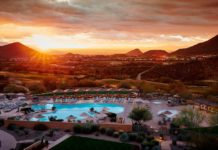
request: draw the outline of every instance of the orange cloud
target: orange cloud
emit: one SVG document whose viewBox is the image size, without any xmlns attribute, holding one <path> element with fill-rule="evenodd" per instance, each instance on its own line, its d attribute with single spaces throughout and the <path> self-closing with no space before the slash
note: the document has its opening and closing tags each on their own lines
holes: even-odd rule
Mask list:
<svg viewBox="0 0 218 150">
<path fill-rule="evenodd" d="M 11 0 L 0 1 L 1 8 L 0 11 L 0 43 L 19 41 L 34 47 L 42 49 L 56 49 L 60 48 L 67 49 L 109 49 L 123 51 L 138 47 L 145 50 L 150 49 L 160 49 L 173 50 L 191 45 L 209 38 L 217 34 L 218 28 L 218 7 L 217 0 L 195 0 L 191 1 L 187 0 L 165 0 L 167 1 L 157 0 L 148 1 L 142 0 L 58 0 L 21 0 L 17 1 Z M 104 51 L 97 50 L 99 53 Z"/>
</svg>

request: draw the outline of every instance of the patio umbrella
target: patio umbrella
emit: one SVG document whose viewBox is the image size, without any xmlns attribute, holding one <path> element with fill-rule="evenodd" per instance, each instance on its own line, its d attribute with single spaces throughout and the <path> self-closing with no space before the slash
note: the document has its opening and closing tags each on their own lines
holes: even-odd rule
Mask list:
<svg viewBox="0 0 218 150">
<path fill-rule="evenodd" d="M 72 115 L 70 115 L 69 114 L 68 119 L 73 119 L 71 120 L 78 118 Z"/>
<path fill-rule="evenodd" d="M 107 117 L 107 115 L 102 113 L 98 114 L 97 113 L 96 118 L 103 118 Z"/>
<path fill-rule="evenodd" d="M 106 112 L 108 112 L 109 108 L 105 107 L 100 111 L 105 113 Z"/>
<path fill-rule="evenodd" d="M 43 118 L 46 117 L 41 114 L 39 114 L 34 118 Z"/>
<path fill-rule="evenodd" d="M 79 115 L 83 117 L 88 117 L 90 115 L 88 113 L 84 112 Z"/>
<path fill-rule="evenodd" d="M 134 103 L 140 104 L 144 103 L 144 101 L 140 99 L 138 99 L 134 101 L 136 102 Z"/>
<path fill-rule="evenodd" d="M 166 111 L 161 114 L 168 115 L 172 114 L 173 113 L 169 111 Z"/>
<path fill-rule="evenodd" d="M 166 115 L 162 113 L 157 116 L 161 117 L 166 117 Z"/>
<path fill-rule="evenodd" d="M 95 121 L 97 119 L 91 116 L 88 117 L 84 120 L 89 121 Z"/>
<path fill-rule="evenodd" d="M 53 103 L 53 99 L 51 99 L 46 102 L 48 103 Z"/>
</svg>

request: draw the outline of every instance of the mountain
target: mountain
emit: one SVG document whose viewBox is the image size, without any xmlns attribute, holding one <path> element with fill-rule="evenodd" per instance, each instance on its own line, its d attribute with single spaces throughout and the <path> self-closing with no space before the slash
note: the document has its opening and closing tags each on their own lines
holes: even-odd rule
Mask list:
<svg viewBox="0 0 218 150">
<path fill-rule="evenodd" d="M 187 56 L 187 57 L 199 55 L 218 55 L 218 35 L 216 35 L 216 36 L 212 38 L 207 41 L 200 43 L 190 47 L 182 49 L 179 49 L 175 51 L 170 54 L 172 56 Z"/>
<path fill-rule="evenodd" d="M 82 55 L 79 54 L 67 53 L 62 56 L 66 57 L 70 57 L 68 58 L 75 57 L 80 57 Z"/>
<path fill-rule="evenodd" d="M 164 50 L 148 50 L 150 51 L 146 51 L 143 55 L 143 57 L 152 58 L 160 58 L 165 57 L 169 55 L 169 53 Z"/>
<path fill-rule="evenodd" d="M 40 53 L 35 50 L 26 46 L 21 43 L 17 42 L 14 43 L 12 43 L 2 46 L 0 46 L 0 58 L 8 59 L 13 58 L 28 58 L 34 56 L 32 55 L 36 55 Z"/>
<path fill-rule="evenodd" d="M 213 56 L 215 57 L 211 57 L 201 60 L 197 60 L 182 62 L 175 63 L 171 63 L 167 65 L 161 64 L 159 64 L 145 72 L 141 77 L 144 80 L 152 80 L 162 82 L 166 79 L 167 82 L 170 82 L 170 79 L 172 82 L 172 79 L 175 80 L 187 81 L 192 82 L 198 80 L 216 80 L 218 76 L 218 56 Z"/>
<path fill-rule="evenodd" d="M 142 50 L 138 49 L 133 49 L 135 50 L 132 50 L 126 53 L 127 56 L 136 56 L 134 57 L 139 56 L 140 56 L 144 53 L 140 51 Z"/>
</svg>

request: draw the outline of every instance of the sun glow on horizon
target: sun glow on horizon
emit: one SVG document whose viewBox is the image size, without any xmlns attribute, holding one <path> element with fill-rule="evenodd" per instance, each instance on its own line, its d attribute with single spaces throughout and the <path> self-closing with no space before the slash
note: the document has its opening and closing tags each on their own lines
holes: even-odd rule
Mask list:
<svg viewBox="0 0 218 150">
<path fill-rule="evenodd" d="M 35 47 L 39 48 L 40 51 L 47 51 L 51 49 L 61 49 L 78 48 L 88 48 L 81 43 L 81 44 L 77 41 L 76 43 L 72 43 L 72 42 L 69 38 L 61 36 L 43 35 L 33 35 L 30 37 L 26 38 L 22 40 L 22 42 L 27 43 L 32 46 Z"/>
</svg>

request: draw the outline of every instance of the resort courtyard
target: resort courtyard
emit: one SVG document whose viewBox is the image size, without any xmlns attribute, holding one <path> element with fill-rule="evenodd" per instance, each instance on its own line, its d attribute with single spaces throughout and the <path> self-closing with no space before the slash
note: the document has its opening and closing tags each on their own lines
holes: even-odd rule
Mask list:
<svg viewBox="0 0 218 150">
<path fill-rule="evenodd" d="M 182 105 L 170 106 L 168 102 L 169 97 L 155 97 L 147 99 L 145 98 L 139 98 L 137 95 L 137 91 L 124 89 L 97 89 L 82 89 L 66 90 L 62 91 L 60 90 L 56 90 L 51 93 L 46 93 L 38 95 L 33 96 L 32 100 L 28 100 L 25 98 L 18 100 L 17 99 L 1 101 L 1 112 L 0 117 L 7 119 L 13 119 L 19 121 L 44 122 L 57 121 L 61 122 L 84 123 L 88 122 L 97 123 L 113 123 L 128 124 L 132 124 L 132 120 L 128 117 L 133 108 L 145 108 L 151 111 L 152 115 L 152 120 L 145 122 L 150 127 L 158 130 L 159 126 L 159 122 L 164 118 L 171 120 L 176 117 L 183 108 L 191 107 L 193 106 Z M 116 115 L 116 120 L 111 121 L 111 120 L 108 116 L 109 113 Z"/>
<path fill-rule="evenodd" d="M 140 97 L 137 91 L 125 89 L 90 89 L 82 88 L 84 89 L 64 90 L 65 91 L 57 90 L 50 93 L 45 93 L 38 95 L 31 95 L 31 98 L 20 93 L 21 98 L 16 97 L 11 100 L 7 99 L 0 101 L 1 111 L 0 118 L 4 119 L 6 124 L 2 131 L 7 137 L 14 141 L 12 145 L 2 145 L 5 147 L 12 148 L 23 142 L 28 142 L 32 143 L 37 139 L 38 140 L 44 137 L 49 141 L 49 149 L 54 147 L 71 136 L 70 132 L 75 129 L 74 133 L 81 132 L 76 131 L 77 125 L 82 126 L 79 128 L 84 128 L 92 124 L 100 127 L 96 133 L 91 135 L 78 135 L 80 136 L 84 136 L 88 138 L 99 139 L 103 136 L 106 141 L 119 142 L 119 140 L 103 135 L 98 138 L 98 132 L 103 132 L 100 128 L 104 128 L 106 134 L 115 137 L 121 137 L 121 134 L 128 133 L 131 138 L 131 134 L 135 134 L 133 131 L 133 126 L 137 125 L 135 121 L 130 117 L 131 112 L 136 108 L 148 110 L 151 114 L 152 118 L 145 121 L 142 124 L 153 136 L 158 137 L 165 132 L 166 136 L 165 141 L 161 140 L 161 146 L 168 150 L 170 144 L 168 132 L 169 126 L 173 119 L 177 117 L 184 108 L 193 108 L 195 105 L 181 104 L 170 104 L 173 102 L 182 101 L 181 98 L 167 94 L 163 95 L 152 94 L 148 94 L 147 97 Z M 145 134 L 148 132 L 143 130 L 143 137 L 146 139 L 148 135 Z M 207 122 L 205 120 L 201 126 L 207 126 Z M 137 137 L 141 138 L 139 132 Z M 133 142 L 132 145 L 139 145 Z M 6 139 L 0 139 L 3 141 Z M 45 129 L 49 131 L 44 131 Z"/>
</svg>

